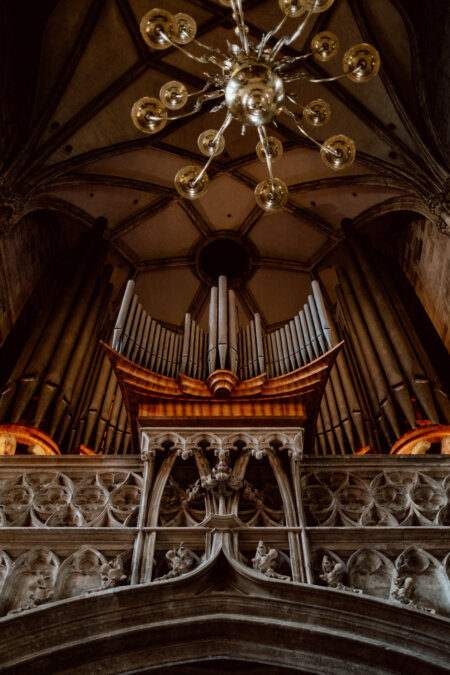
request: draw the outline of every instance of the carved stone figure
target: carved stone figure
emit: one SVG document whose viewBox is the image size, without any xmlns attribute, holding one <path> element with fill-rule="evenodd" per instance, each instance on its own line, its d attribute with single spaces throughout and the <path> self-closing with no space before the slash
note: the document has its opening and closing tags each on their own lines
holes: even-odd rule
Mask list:
<svg viewBox="0 0 450 675">
<path fill-rule="evenodd" d="M 171 568 L 168 573 L 156 579 L 155 581 L 167 580 L 185 574 L 190 571 L 194 561 L 194 554 L 185 547 L 182 541 L 178 547 L 178 548 L 169 550 L 165 556 L 169 566 Z"/>
<path fill-rule="evenodd" d="M 414 605 L 415 587 L 413 578 L 408 576 L 396 575 L 393 580 L 394 588 L 392 591 L 391 596 L 396 600 L 402 604 L 407 605 Z"/>
<path fill-rule="evenodd" d="M 52 584 L 52 579 L 50 575 L 39 574 L 39 575 L 31 579 L 23 592 L 18 604 L 15 609 L 11 610 L 8 614 L 12 614 L 31 609 L 45 603 L 52 598 L 54 592 Z"/>
<path fill-rule="evenodd" d="M 274 548 L 268 549 L 263 541 L 259 541 L 255 556 L 252 560 L 253 568 L 262 574 L 268 577 L 283 580 L 291 580 L 288 576 L 283 575 L 276 572 L 275 569 L 279 564 L 279 552 Z"/>
<path fill-rule="evenodd" d="M 332 560 L 329 556 L 325 554 L 322 560 L 322 571 L 319 577 L 326 583 L 329 588 L 335 588 L 341 590 L 350 590 L 342 583 L 342 579 L 345 569 L 342 563 Z"/>
</svg>

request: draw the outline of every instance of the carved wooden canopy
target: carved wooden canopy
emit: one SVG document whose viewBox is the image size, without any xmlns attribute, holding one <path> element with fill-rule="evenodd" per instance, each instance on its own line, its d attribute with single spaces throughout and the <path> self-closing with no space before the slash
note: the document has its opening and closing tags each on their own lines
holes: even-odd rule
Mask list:
<svg viewBox="0 0 450 675">
<path fill-rule="evenodd" d="M 341 348 L 342 342 L 314 361 L 285 375 L 269 379 L 265 374 L 241 382 L 232 372 L 225 370 L 217 370 L 205 381 L 194 379 L 182 374 L 176 379 L 157 374 L 136 364 L 102 343 L 103 348 L 109 358 L 121 388 L 128 414 L 134 448 L 138 448 L 138 429 L 142 426 L 175 426 L 200 424 L 204 427 L 213 425 L 246 427 L 251 426 L 267 425 L 288 427 L 301 426 L 305 428 L 307 444 L 311 440 L 322 395 L 332 366 Z"/>
</svg>

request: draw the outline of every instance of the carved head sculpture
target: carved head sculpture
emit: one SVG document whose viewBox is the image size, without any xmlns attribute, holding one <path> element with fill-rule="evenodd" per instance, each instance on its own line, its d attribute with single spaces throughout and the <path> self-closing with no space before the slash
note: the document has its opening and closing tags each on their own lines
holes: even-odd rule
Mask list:
<svg viewBox="0 0 450 675">
<path fill-rule="evenodd" d="M 0 436 L 0 455 L 14 455 L 16 450 L 17 444 L 16 438 L 13 434 L 7 433 L 2 433 Z"/>
</svg>

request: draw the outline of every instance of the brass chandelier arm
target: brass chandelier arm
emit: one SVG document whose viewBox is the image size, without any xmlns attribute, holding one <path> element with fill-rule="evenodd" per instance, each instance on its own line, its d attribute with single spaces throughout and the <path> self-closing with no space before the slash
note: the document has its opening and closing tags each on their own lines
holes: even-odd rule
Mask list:
<svg viewBox="0 0 450 675">
<path fill-rule="evenodd" d="M 220 140 L 224 132 L 232 120 L 232 115 L 228 112 L 226 117 L 220 128 L 212 141 L 213 146 L 216 146 Z M 202 179 L 215 156 L 214 152 L 208 159 L 206 163 L 198 175 L 193 182 L 193 186 L 197 185 Z"/>
<path fill-rule="evenodd" d="M 190 58 L 204 65 L 208 63 L 212 63 L 224 71 L 226 68 L 225 63 L 221 62 L 213 56 L 211 54 L 210 56 L 204 55 L 202 57 L 198 57 L 190 52 L 189 51 L 172 40 L 163 32 L 161 34 L 168 43 L 173 47 L 174 47 Z"/>
<path fill-rule="evenodd" d="M 283 26 L 287 19 L 289 15 L 285 14 L 280 22 L 276 27 L 276 28 L 270 31 L 265 35 L 263 37 L 259 44 L 258 49 L 258 58 L 261 58 L 264 50 L 271 38 L 274 37 Z"/>
<path fill-rule="evenodd" d="M 268 138 L 266 129 L 264 125 L 257 126 L 257 128 L 262 148 L 264 149 Z M 270 179 L 273 184 L 273 175 L 271 158 L 270 157 L 270 153 L 264 150 L 264 153 L 267 166 Z"/>
<path fill-rule="evenodd" d="M 311 141 L 318 147 L 322 150 L 322 144 L 312 137 L 302 126 L 298 121 L 294 113 L 290 110 L 284 106 L 283 113 L 287 115 L 293 119 L 296 126 L 301 133 Z"/>
<path fill-rule="evenodd" d="M 270 58 L 271 63 L 275 59 L 277 55 L 282 48 L 291 44 L 300 37 L 309 19 L 313 13 L 312 10 L 309 10 L 295 32 L 290 36 L 284 36 L 278 40 L 271 53 Z"/>
<path fill-rule="evenodd" d="M 235 19 L 237 30 L 241 43 L 243 49 L 246 55 L 250 54 L 249 53 L 249 48 L 246 25 L 245 26 L 244 14 L 242 6 L 242 0 L 231 0 L 231 5 L 233 12 L 233 18 Z"/>
</svg>

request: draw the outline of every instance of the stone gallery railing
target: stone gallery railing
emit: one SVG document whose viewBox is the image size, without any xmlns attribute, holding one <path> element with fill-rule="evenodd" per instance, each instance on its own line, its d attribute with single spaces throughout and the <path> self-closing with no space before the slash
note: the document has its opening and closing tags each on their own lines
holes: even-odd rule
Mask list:
<svg viewBox="0 0 450 675">
<path fill-rule="evenodd" d="M 263 584 L 268 577 L 284 583 L 309 583 L 347 592 L 373 596 L 417 610 L 450 616 L 450 498 L 450 459 L 446 456 L 372 456 L 302 457 L 303 429 L 257 429 L 242 430 L 148 429 L 141 433 L 142 456 L 86 457 L 70 456 L 48 457 L 16 456 L 0 458 L 0 612 L 6 615 L 86 593 L 100 592 L 121 585 L 166 582 L 189 574 L 189 580 L 221 550 L 255 580 Z"/>
</svg>

